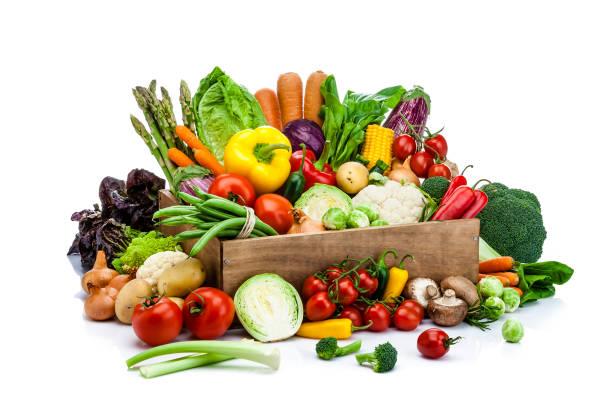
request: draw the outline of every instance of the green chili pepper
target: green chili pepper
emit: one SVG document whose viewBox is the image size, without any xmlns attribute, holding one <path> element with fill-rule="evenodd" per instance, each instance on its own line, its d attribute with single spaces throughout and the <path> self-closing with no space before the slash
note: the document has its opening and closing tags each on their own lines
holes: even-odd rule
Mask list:
<svg viewBox="0 0 612 408">
<path fill-rule="evenodd" d="M 303 172 L 304 162 L 306 154 L 306 148 L 304 143 L 300 144 L 302 148 L 302 155 L 301 164 L 299 170 L 291 173 L 288 177 L 281 191 L 281 195 L 288 199 L 293 205 L 304 191 L 306 180 Z"/>
<path fill-rule="evenodd" d="M 375 273 L 378 280 L 378 287 L 372 297 L 374 299 L 380 299 L 382 298 L 388 283 L 389 279 L 389 268 L 385 262 L 386 255 L 390 253 L 394 255 L 395 259 L 399 257 L 397 252 L 394 250 L 388 250 L 383 252 L 375 266 Z"/>
</svg>

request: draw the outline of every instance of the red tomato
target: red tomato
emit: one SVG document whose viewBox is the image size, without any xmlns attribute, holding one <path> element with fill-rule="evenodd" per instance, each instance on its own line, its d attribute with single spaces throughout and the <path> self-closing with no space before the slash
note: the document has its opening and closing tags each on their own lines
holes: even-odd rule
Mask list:
<svg viewBox="0 0 612 408">
<path fill-rule="evenodd" d="M 425 142 L 425 150 L 430 153 L 432 157 L 437 158 L 436 152 L 437 152 L 441 161 L 445 161 L 448 150 L 447 142 L 444 137 L 440 133 L 434 137 L 427 139 Z"/>
<path fill-rule="evenodd" d="M 416 313 L 419 317 L 419 322 L 423 320 L 424 316 L 424 309 L 422 305 L 416 301 L 411 299 L 410 299 L 403 301 L 400 305 L 400 307 L 404 307 L 409 309 Z"/>
<path fill-rule="evenodd" d="M 255 200 L 255 192 L 251 183 L 244 176 L 236 174 L 227 173 L 218 176 L 214 179 L 209 188 L 208 193 L 224 198 L 228 199 L 242 205 L 252 207 Z"/>
<path fill-rule="evenodd" d="M 417 348 L 422 355 L 428 358 L 435 359 L 440 358 L 448 352 L 450 345 L 454 344 L 461 339 L 461 337 L 451 338 L 443 331 L 439 329 L 432 328 L 425 331 L 419 335 L 417 342 Z"/>
<path fill-rule="evenodd" d="M 208 340 L 216 339 L 225 333 L 233 321 L 234 315 L 234 305 L 232 299 L 225 293 L 221 290 L 209 287 L 201 287 L 190 293 L 185 300 L 183 308 L 183 319 L 187 328 L 199 339 Z"/>
<path fill-rule="evenodd" d="M 368 273 L 366 269 L 359 269 L 358 272 L 359 280 L 360 278 L 359 287 L 361 289 L 366 290 L 366 292 L 362 292 L 362 295 L 367 297 L 371 295 L 375 292 L 378 287 L 378 279 L 373 277 Z"/>
<path fill-rule="evenodd" d="M 260 220 L 269 225 L 280 234 L 286 234 L 293 224 L 293 216 L 291 215 L 292 205 L 286 198 L 280 195 L 272 193 L 260 195 L 255 202 L 254 207 L 255 214 Z"/>
<path fill-rule="evenodd" d="M 422 178 L 426 177 L 429 169 L 434 163 L 433 156 L 428 152 L 423 151 L 419 151 L 412 156 L 410 160 L 410 165 L 412 170 L 418 177 Z"/>
<path fill-rule="evenodd" d="M 417 149 L 417 145 L 415 139 L 411 136 L 407 134 L 402 134 L 394 140 L 393 145 L 393 155 L 397 158 L 403 161 L 409 156 L 414 155 Z"/>
<path fill-rule="evenodd" d="M 132 326 L 135 333 L 139 339 L 151 346 L 156 346 L 168 343 L 174 339 L 181 331 L 183 324 L 183 318 L 180 309 L 177 304 L 165 297 L 148 299 L 143 302 L 135 306 L 132 319 Z"/>
<path fill-rule="evenodd" d="M 347 318 L 351 320 L 354 327 L 359 327 L 363 326 L 363 321 L 362 316 L 359 310 L 353 306 L 346 306 L 342 311 L 339 316 L 339 318 Z"/>
<path fill-rule="evenodd" d="M 443 177 L 449 180 L 451 179 L 451 172 L 447 165 L 440 163 L 436 163 L 438 164 L 434 164 L 428 169 L 427 176 L 429 178 L 439 176 Z"/>
<path fill-rule="evenodd" d="M 326 272 L 328 283 L 338 278 L 344 273 L 347 272 L 341 268 L 332 266 L 332 267 L 327 268 L 325 272 Z"/>
<path fill-rule="evenodd" d="M 350 305 L 354 303 L 357 299 L 359 297 L 359 293 L 355 287 L 353 281 L 346 277 L 339 279 L 337 285 L 334 283 L 330 283 L 331 290 L 337 290 L 337 300 L 339 304 L 346 305 Z"/>
<path fill-rule="evenodd" d="M 307 318 L 312 321 L 317 321 L 324 320 L 330 317 L 334 312 L 336 308 L 335 304 L 330 301 L 327 291 L 322 291 L 316 293 L 310 297 L 306 303 L 305 309 Z"/>
<path fill-rule="evenodd" d="M 369 328 L 370 331 L 378 332 L 386 330 L 390 326 L 391 322 L 391 314 L 388 309 L 381 304 L 377 303 L 368 307 L 363 315 L 363 320 L 366 325 L 372 322 L 372 324 Z"/>
<path fill-rule="evenodd" d="M 320 279 L 312 275 L 307 277 L 302 287 L 302 294 L 305 299 L 308 299 L 317 292 L 322 291 L 327 291 L 328 285 Z"/>
<path fill-rule="evenodd" d="M 408 307 L 402 307 L 398 307 L 393 315 L 393 323 L 396 328 L 403 331 L 410 331 L 415 329 L 419 324 L 421 320 L 419 315 L 412 309 Z"/>
</svg>

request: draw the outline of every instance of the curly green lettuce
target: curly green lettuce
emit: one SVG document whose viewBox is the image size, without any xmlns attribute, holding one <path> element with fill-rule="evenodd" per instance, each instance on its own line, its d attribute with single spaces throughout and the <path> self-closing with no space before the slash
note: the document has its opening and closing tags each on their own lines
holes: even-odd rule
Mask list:
<svg viewBox="0 0 612 408">
<path fill-rule="evenodd" d="M 118 257 L 112 263 L 113 267 L 120 273 L 129 273 L 132 269 L 140 267 L 149 256 L 160 252 L 169 251 L 173 251 L 181 248 L 173 236 L 165 237 L 160 233 L 155 231 L 151 231 L 147 233 L 142 233 L 133 239 L 123 252 L 120 252 Z"/>
</svg>

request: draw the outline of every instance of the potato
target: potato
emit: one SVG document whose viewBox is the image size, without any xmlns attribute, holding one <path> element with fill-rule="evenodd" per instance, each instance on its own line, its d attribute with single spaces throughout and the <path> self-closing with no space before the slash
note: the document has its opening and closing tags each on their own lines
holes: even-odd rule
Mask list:
<svg viewBox="0 0 612 408">
<path fill-rule="evenodd" d="M 152 285 L 143 279 L 135 279 L 126 283 L 119 292 L 116 299 L 115 308 L 115 313 L 120 321 L 126 324 L 131 324 L 134 307 L 138 304 L 142 302 L 144 297 L 152 296 L 153 292 Z"/>
<path fill-rule="evenodd" d="M 189 258 L 184 261 L 177 264 L 167 269 L 160 275 L 157 286 L 157 290 L 159 294 L 163 294 L 168 297 L 183 297 L 193 290 L 197 289 L 204 283 L 206 275 L 203 269 L 202 263 L 197 258 Z"/>
<path fill-rule="evenodd" d="M 168 299 L 172 301 L 176 304 L 177 304 L 182 311 L 184 304 L 184 302 L 185 302 L 183 298 L 177 297 L 168 297 Z"/>
<path fill-rule="evenodd" d="M 369 171 L 363 164 L 356 162 L 346 162 L 339 167 L 336 176 L 336 181 L 339 188 L 347 194 L 356 194 L 368 185 L 369 179 Z"/>
</svg>

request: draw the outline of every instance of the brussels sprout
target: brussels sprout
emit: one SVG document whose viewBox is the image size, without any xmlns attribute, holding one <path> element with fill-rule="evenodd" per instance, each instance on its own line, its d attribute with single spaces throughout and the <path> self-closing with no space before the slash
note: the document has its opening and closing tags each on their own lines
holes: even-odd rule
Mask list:
<svg viewBox="0 0 612 408">
<path fill-rule="evenodd" d="M 379 219 L 380 215 L 380 213 L 379 208 L 374 204 L 369 202 L 365 202 L 361 204 L 355 209 L 361 211 L 366 214 L 368 218 L 370 223 L 371 223 Z"/>
<path fill-rule="evenodd" d="M 513 312 L 519 307 L 520 303 L 520 296 L 517 291 L 511 288 L 504 288 L 503 290 L 502 297 L 501 297 L 505 304 L 505 312 Z"/>
<path fill-rule="evenodd" d="M 505 305 L 502 299 L 494 296 L 495 297 L 490 297 L 486 299 L 484 303 L 486 316 L 490 319 L 496 320 L 500 318 L 504 313 Z"/>
<path fill-rule="evenodd" d="M 348 217 L 346 213 L 342 209 L 334 207 L 326 211 L 322 218 L 322 222 L 325 228 L 329 230 L 341 230 L 347 228 L 347 223 Z"/>
<path fill-rule="evenodd" d="M 390 224 L 388 222 L 384 220 L 378 219 L 371 223 L 371 226 L 386 226 Z"/>
<path fill-rule="evenodd" d="M 503 284 L 496 278 L 491 276 L 487 276 L 479 281 L 477 285 L 478 291 L 483 298 L 494 297 L 501 297 L 503 290 Z"/>
<path fill-rule="evenodd" d="M 348 223 L 347 223 L 349 228 L 359 228 L 368 227 L 370 224 L 368 217 L 365 213 L 359 210 L 354 210 L 349 213 L 348 219 Z"/>
<path fill-rule="evenodd" d="M 502 329 L 502 335 L 504 339 L 508 342 L 515 343 L 519 342 L 524 336 L 524 330 L 523 326 L 521 322 L 515 319 L 509 319 L 504 322 Z"/>
</svg>

